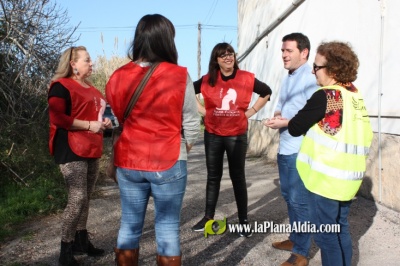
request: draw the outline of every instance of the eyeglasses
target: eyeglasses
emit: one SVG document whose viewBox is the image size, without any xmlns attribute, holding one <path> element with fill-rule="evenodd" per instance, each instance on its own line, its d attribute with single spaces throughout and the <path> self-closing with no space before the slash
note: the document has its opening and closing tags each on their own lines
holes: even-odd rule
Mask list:
<svg viewBox="0 0 400 266">
<path fill-rule="evenodd" d="M 228 53 L 218 56 L 222 59 L 226 59 L 228 57 L 234 57 L 234 53 Z"/>
<path fill-rule="evenodd" d="M 328 67 L 326 65 L 324 66 L 319 66 L 314 63 L 313 66 L 314 73 L 315 73 L 319 70 L 323 68 L 324 68 Z"/>
</svg>

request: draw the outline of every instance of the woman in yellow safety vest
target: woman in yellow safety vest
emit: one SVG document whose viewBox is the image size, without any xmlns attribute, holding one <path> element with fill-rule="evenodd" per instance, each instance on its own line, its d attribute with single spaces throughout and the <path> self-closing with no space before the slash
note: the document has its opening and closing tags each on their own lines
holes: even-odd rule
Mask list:
<svg viewBox="0 0 400 266">
<path fill-rule="evenodd" d="M 297 115 L 290 120 L 284 118 L 266 122 L 270 126 L 271 122 L 275 128 L 288 127 L 289 133 L 293 136 L 299 136 L 305 134 L 297 159 L 297 168 L 301 178 L 309 193 L 309 208 L 311 223 L 317 231 L 314 232 L 314 240 L 321 250 L 322 265 L 351 265 L 352 251 L 352 243 L 349 231 L 348 217 L 351 201 L 360 187 L 366 168 L 366 162 L 373 135 L 369 119 L 362 96 L 352 82 L 356 80 L 359 60 L 349 44 L 335 41 L 333 42 L 324 42 L 319 45 L 313 66 L 313 73 L 316 77 L 318 85 L 323 86 L 315 92 L 304 107 Z"/>
</svg>

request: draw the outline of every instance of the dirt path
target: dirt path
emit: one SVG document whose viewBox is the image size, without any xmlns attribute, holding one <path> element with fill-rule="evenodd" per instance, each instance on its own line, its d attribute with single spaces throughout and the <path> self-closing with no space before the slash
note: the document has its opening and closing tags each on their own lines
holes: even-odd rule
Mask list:
<svg viewBox="0 0 400 266">
<path fill-rule="evenodd" d="M 290 253 L 273 249 L 270 243 L 287 238 L 287 234 L 267 233 L 254 234 L 251 238 L 242 238 L 227 232 L 221 235 L 212 235 L 206 238 L 202 233 L 191 232 L 190 228 L 203 216 L 205 189 L 205 164 L 203 143 L 199 141 L 190 155 L 188 164 L 189 176 L 182 214 L 181 241 L 182 239 L 183 265 L 243 265 L 260 266 L 279 265 L 289 257 Z M 353 265 L 369 266 L 382 265 L 397 266 L 400 262 L 400 214 L 369 200 L 357 198 L 352 205 L 349 218 L 353 240 Z M 24 225 L 15 237 L 0 246 L 0 265 L 56 265 L 59 253 L 61 218 L 60 214 L 34 220 Z M 76 256 L 83 265 L 113 265 L 113 251 L 119 226 L 120 211 L 119 192 L 117 187 L 108 180 L 102 180 L 99 184 L 91 204 L 88 229 L 92 235 L 92 242 L 106 250 L 106 255 L 99 258 L 92 258 L 85 256 Z M 285 203 L 280 195 L 276 165 L 270 164 L 259 158 L 248 158 L 246 168 L 249 199 L 249 220 L 258 222 L 271 221 L 277 224 L 287 222 L 287 215 Z M 227 218 L 229 223 L 237 223 L 237 212 L 231 184 L 225 167 L 223 180 L 215 219 Z M 151 201 L 148 210 L 141 245 L 139 265 L 155 265 L 156 248 L 155 247 L 153 221 L 154 215 Z M 310 266 L 321 265 L 319 249 L 314 246 L 311 251 Z"/>
</svg>

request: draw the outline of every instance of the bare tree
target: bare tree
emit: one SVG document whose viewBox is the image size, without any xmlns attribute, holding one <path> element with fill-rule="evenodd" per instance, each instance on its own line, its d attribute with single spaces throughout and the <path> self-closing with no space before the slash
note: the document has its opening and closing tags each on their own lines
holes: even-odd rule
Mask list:
<svg viewBox="0 0 400 266">
<path fill-rule="evenodd" d="M 49 0 L 0 0 L 0 122 L 26 124 L 31 123 L 33 118 L 44 113 L 45 104 L 39 104 L 47 92 L 47 83 L 55 69 L 61 50 L 72 45 L 75 41 L 72 36 L 78 26 L 71 28 L 67 28 L 69 21 L 66 10 L 63 10 Z"/>
<path fill-rule="evenodd" d="M 23 175 L 31 173 L 40 166 L 45 167 L 44 162 L 48 156 L 47 142 L 48 136 L 48 126 L 47 99 L 48 83 L 57 66 L 61 51 L 71 46 L 79 37 L 72 37 L 78 26 L 69 27 L 69 18 L 66 10 L 60 9 L 54 1 L 46 0 L 0 0 L 0 151 L 0 168 L 5 168 L 10 171 L 0 170 L 1 175 L 8 173 L 25 172 Z"/>
</svg>

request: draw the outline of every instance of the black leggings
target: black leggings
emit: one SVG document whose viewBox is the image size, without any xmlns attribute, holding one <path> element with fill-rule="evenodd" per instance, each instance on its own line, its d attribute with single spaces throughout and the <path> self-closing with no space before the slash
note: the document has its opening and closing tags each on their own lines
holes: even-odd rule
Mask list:
<svg viewBox="0 0 400 266">
<path fill-rule="evenodd" d="M 220 136 L 210 133 L 205 130 L 204 133 L 204 138 L 206 159 L 207 175 L 206 198 L 206 204 L 205 215 L 210 218 L 214 218 L 215 211 L 220 189 L 220 184 L 223 173 L 223 166 L 224 154 L 226 150 L 230 176 L 233 187 L 238 213 L 239 221 L 242 222 L 247 219 L 247 206 L 248 202 L 247 191 L 245 176 L 245 160 L 247 148 L 247 133 L 239 136 Z"/>
</svg>

